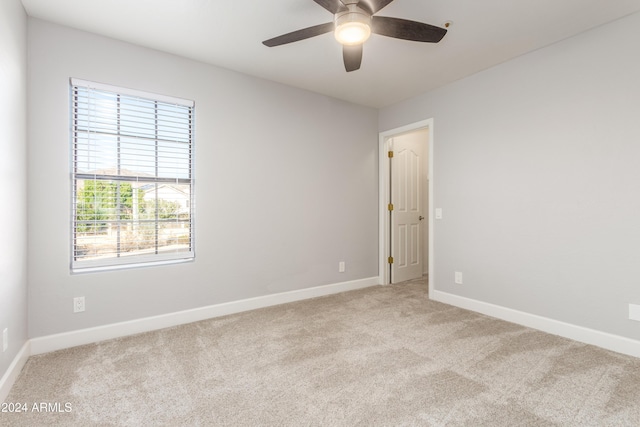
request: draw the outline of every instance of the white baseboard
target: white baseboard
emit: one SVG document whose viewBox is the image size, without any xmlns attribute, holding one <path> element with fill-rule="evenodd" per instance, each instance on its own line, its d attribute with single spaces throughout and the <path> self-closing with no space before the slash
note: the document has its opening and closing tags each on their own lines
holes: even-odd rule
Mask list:
<svg viewBox="0 0 640 427">
<path fill-rule="evenodd" d="M 8 369 L 0 380 L 0 402 L 4 402 L 17 378 L 22 370 L 31 353 L 30 346 L 30 341 L 26 341 L 10 365 Z"/>
<path fill-rule="evenodd" d="M 640 341 L 635 340 L 571 324 L 532 314 L 484 302 L 463 297 L 440 291 L 434 290 L 429 293 L 431 299 L 461 308 L 469 310 L 552 334 L 560 336 L 584 343 L 593 345 L 616 352 L 633 356 L 640 357 Z"/>
<path fill-rule="evenodd" d="M 280 293 L 214 305 L 172 313 L 101 326 L 35 338 L 31 339 L 31 354 L 34 355 L 126 336 L 180 325 L 236 313 L 327 295 L 368 287 L 380 284 L 379 276 L 357 280 Z"/>
</svg>

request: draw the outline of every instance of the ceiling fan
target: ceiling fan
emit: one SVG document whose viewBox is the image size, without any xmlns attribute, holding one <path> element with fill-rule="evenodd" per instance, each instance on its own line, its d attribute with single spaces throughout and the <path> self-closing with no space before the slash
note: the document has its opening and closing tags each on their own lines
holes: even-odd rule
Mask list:
<svg viewBox="0 0 640 427">
<path fill-rule="evenodd" d="M 266 46 L 273 47 L 306 39 L 333 31 L 336 39 L 343 45 L 343 57 L 345 68 L 347 72 L 358 70 L 362 60 L 363 44 L 372 33 L 395 38 L 413 41 L 435 43 L 439 42 L 447 32 L 447 29 L 423 23 L 398 18 L 373 16 L 379 11 L 394 0 L 312 0 L 334 15 L 333 22 L 318 25 L 291 32 L 262 42 Z"/>
</svg>

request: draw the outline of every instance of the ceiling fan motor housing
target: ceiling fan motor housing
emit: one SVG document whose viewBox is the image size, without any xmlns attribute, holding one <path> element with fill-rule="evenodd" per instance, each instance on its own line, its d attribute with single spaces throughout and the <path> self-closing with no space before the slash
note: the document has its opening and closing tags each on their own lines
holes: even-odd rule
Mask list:
<svg viewBox="0 0 640 427">
<path fill-rule="evenodd" d="M 360 44 L 370 36 L 371 32 L 371 14 L 359 7 L 354 3 L 347 5 L 348 10 L 346 11 L 336 13 L 334 18 L 335 26 L 335 36 L 341 44 L 352 45 Z M 349 41 L 349 34 L 354 32 L 363 33 L 360 37 L 353 41 Z"/>
</svg>

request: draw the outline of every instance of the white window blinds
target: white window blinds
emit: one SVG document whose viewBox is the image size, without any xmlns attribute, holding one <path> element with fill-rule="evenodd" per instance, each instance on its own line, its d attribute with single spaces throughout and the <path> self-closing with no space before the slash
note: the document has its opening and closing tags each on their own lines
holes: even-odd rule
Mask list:
<svg viewBox="0 0 640 427">
<path fill-rule="evenodd" d="M 194 155 L 194 102 L 73 79 L 71 85 L 72 241 L 71 267 L 73 271 L 80 271 L 190 260 L 194 258 L 194 184 L 193 177 Z"/>
</svg>

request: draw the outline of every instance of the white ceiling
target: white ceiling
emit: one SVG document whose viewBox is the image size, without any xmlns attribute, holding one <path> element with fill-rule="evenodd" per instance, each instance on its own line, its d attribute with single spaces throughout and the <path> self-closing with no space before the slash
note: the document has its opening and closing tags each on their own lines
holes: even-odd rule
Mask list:
<svg viewBox="0 0 640 427">
<path fill-rule="evenodd" d="M 448 83 L 523 54 L 640 10 L 640 0 L 395 0 L 376 15 L 404 18 L 440 26 L 446 21 L 454 22 L 444 39 L 438 44 L 417 43 L 373 35 L 365 44 L 361 69 L 347 74 L 343 68 L 341 48 L 330 33 L 295 43 L 272 48 L 263 47 L 261 41 L 301 28 L 332 21 L 333 16 L 311 0 L 21 0 L 30 16 L 182 56 L 368 106 L 383 107 Z"/>
</svg>

